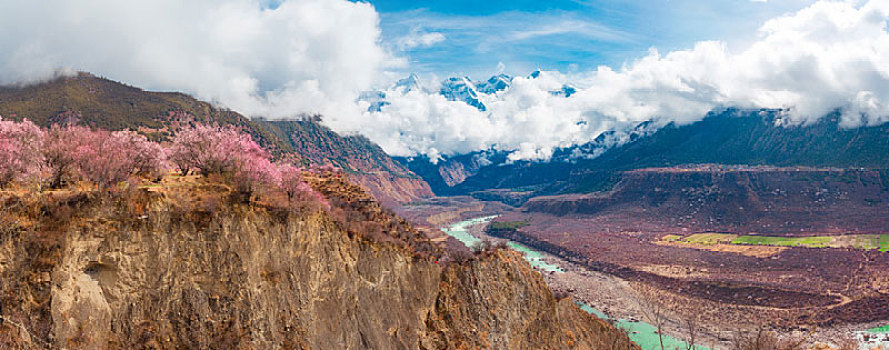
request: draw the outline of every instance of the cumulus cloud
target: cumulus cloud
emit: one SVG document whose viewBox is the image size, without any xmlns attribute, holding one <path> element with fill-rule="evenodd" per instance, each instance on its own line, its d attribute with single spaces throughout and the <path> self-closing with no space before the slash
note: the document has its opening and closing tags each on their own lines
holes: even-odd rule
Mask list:
<svg viewBox="0 0 889 350">
<path fill-rule="evenodd" d="M 865 3 L 820 1 L 802 10 L 767 21 L 761 28 L 755 41 L 744 49 L 732 52 L 726 43 L 717 41 L 698 42 L 693 48 L 662 54 L 653 48 L 648 55 L 616 69 L 603 66 L 594 71 L 569 75 L 549 71 L 536 79 L 516 78 L 509 90 L 481 98 L 487 109 L 484 113 L 457 101 L 448 101 L 434 93 L 411 92 L 406 94 L 390 91 L 390 104 L 378 112 L 368 112 L 359 128 L 393 154 L 402 155 L 426 154 L 432 158 L 492 148 L 512 151 L 512 159 L 546 159 L 554 148 L 590 141 L 603 131 L 628 129 L 643 121 L 690 123 L 701 119 L 711 110 L 722 107 L 781 108 L 787 111 L 785 120 L 790 124 L 811 123 L 837 108 L 843 112 L 842 124 L 847 127 L 881 124 L 889 120 L 889 36 L 887 29 L 889 2 L 877 0 Z M 579 90 L 569 98 L 550 94 L 566 83 L 573 83 Z"/>
<path fill-rule="evenodd" d="M 381 48 L 378 13 L 367 3 L 339 0 L 303 0 L 273 1 L 271 7 L 268 0 L 136 0 L 132 1 L 92 0 L 76 1 L 48 0 L 44 1 L 0 1 L 0 83 L 36 81 L 50 77 L 61 68 L 84 70 L 149 89 L 184 91 L 250 115 L 276 117 L 291 116 L 303 113 L 323 113 L 334 118 L 356 114 L 353 101 L 360 90 L 366 89 L 378 79 L 382 70 L 405 64 Z"/>
<path fill-rule="evenodd" d="M 512 152 L 511 159 L 547 159 L 555 148 L 587 142 L 605 131 L 626 131 L 643 121 L 691 123 L 719 107 L 785 108 L 789 123 L 811 123 L 835 108 L 843 110 L 843 126 L 873 125 L 889 121 L 889 2 L 874 0 L 865 3 L 820 1 L 800 11 L 766 21 L 752 44 L 739 48 L 717 41 L 700 42 L 688 49 L 665 53 L 652 49 L 649 54 L 617 68 L 603 67 L 587 72 L 546 72 L 536 78 L 516 77 L 508 90 L 480 96 L 487 109 L 483 112 L 462 102 L 448 101 L 434 90 L 387 91 L 388 104 L 378 112 L 367 112 L 367 102 L 356 102 L 359 92 L 392 77 L 393 69 L 405 70 L 407 60 L 388 52 L 380 41 L 379 16 L 370 4 L 340 0 L 292 0 L 277 2 L 254 0 L 135 1 L 81 0 L 0 1 L 0 84 L 45 79 L 65 68 L 90 71 L 148 89 L 184 91 L 252 116 L 283 117 L 306 113 L 324 113 L 326 123 L 339 132 L 361 132 L 395 155 L 426 154 L 431 158 L 493 148 Z M 521 40 L 566 32 L 582 32 L 612 40 L 626 40 L 625 36 L 583 23 L 567 22 L 515 32 L 503 40 Z M 401 49 L 437 44 L 444 35 L 419 30 L 400 41 Z M 567 98 L 552 93 L 571 83 L 578 91 Z M 458 18 L 458 25 L 474 25 L 468 21 Z"/>
</svg>

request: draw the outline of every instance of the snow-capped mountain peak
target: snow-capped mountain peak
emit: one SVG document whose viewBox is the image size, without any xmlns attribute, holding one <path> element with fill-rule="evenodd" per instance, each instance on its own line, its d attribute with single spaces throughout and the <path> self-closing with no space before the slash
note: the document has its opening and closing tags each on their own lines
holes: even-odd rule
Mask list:
<svg viewBox="0 0 889 350">
<path fill-rule="evenodd" d="M 508 89 L 511 85 L 512 77 L 508 75 L 504 74 L 499 74 L 494 76 L 493 76 L 486 81 L 477 84 L 477 90 L 482 93 L 489 94 L 493 94 L 499 91 L 503 91 Z"/>
<path fill-rule="evenodd" d="M 422 91 L 423 89 L 422 85 L 419 78 L 416 74 L 412 73 L 408 77 L 400 80 L 395 84 L 394 89 L 405 93 L 413 91 Z"/>
<path fill-rule="evenodd" d="M 449 100 L 456 101 L 462 101 L 482 111 L 486 111 L 486 107 L 479 98 L 477 89 L 474 83 L 467 77 L 451 77 L 442 82 L 440 94 Z"/>
<path fill-rule="evenodd" d="M 485 101 L 489 102 L 498 98 L 497 93 L 510 90 L 514 77 L 502 73 L 492 76 L 488 80 L 474 82 L 470 77 L 466 76 L 448 78 L 442 81 L 438 90 L 439 94 L 449 100 L 463 102 L 484 112 L 488 110 Z M 387 100 L 387 92 L 390 94 L 395 93 L 406 94 L 413 91 L 431 93 L 436 90 L 425 89 L 418 75 L 413 73 L 408 76 L 399 80 L 386 91 L 368 91 L 361 94 L 358 100 L 369 103 L 368 112 L 379 112 L 385 106 L 389 104 Z M 558 89 L 550 92 L 554 96 L 570 97 L 577 92 L 576 88 L 567 84 Z M 529 75 L 528 79 L 537 79 L 544 73 L 537 69 Z"/>
</svg>

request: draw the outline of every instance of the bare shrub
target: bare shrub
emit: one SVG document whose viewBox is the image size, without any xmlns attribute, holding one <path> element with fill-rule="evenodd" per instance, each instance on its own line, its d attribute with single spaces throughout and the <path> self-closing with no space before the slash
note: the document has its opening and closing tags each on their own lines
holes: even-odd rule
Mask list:
<svg viewBox="0 0 889 350">
<path fill-rule="evenodd" d="M 732 341 L 733 348 L 736 350 L 801 350 L 805 349 L 806 338 L 781 340 L 776 333 L 767 329 L 763 324 L 753 329 L 745 331 L 742 330 L 736 331 Z"/>
<path fill-rule="evenodd" d="M 448 256 L 449 256 L 452 261 L 458 264 L 462 264 L 466 262 L 472 261 L 475 257 L 474 253 L 464 250 L 455 250 L 450 252 Z"/>
<path fill-rule="evenodd" d="M 658 297 L 658 294 L 650 291 L 643 293 L 641 298 L 643 315 L 647 322 L 654 326 L 657 331 L 660 346 L 661 350 L 665 350 L 663 340 L 663 332 L 665 324 L 667 320 L 665 313 L 666 313 L 665 306 Z"/>
<path fill-rule="evenodd" d="M 700 330 L 700 320 L 699 315 L 695 314 L 691 315 L 684 316 L 680 321 L 680 328 L 682 328 L 686 331 L 684 333 L 685 335 L 684 340 L 686 344 L 686 350 L 691 350 L 695 349 L 699 340 Z"/>
<path fill-rule="evenodd" d="M 483 240 L 477 242 L 470 247 L 471 251 L 476 254 L 480 254 L 484 252 L 487 252 L 492 246 L 493 245 L 491 241 L 487 239 L 483 239 Z"/>
<path fill-rule="evenodd" d="M 570 297 L 570 295 L 567 291 L 561 290 L 557 290 L 553 292 L 554 298 L 558 301 L 565 299 Z"/>
<path fill-rule="evenodd" d="M 497 251 L 503 249 L 507 249 L 508 247 L 504 241 L 493 241 L 489 239 L 484 239 L 472 245 L 471 249 L 473 253 L 478 254 L 489 254 Z"/>
<path fill-rule="evenodd" d="M 0 237 L 5 237 L 19 228 L 21 222 L 25 219 L 21 213 L 23 205 L 21 198 L 9 197 L 3 196 L 5 197 L 0 197 Z"/>
</svg>

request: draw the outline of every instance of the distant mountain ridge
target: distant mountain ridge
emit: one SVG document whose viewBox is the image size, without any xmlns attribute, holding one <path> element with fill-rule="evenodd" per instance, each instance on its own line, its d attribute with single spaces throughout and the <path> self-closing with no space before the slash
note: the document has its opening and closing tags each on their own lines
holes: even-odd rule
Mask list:
<svg viewBox="0 0 889 350">
<path fill-rule="evenodd" d="M 429 196 L 433 194 L 424 181 L 404 166 L 394 161 L 377 145 L 362 136 L 341 136 L 321 124 L 318 116 L 296 120 L 271 121 L 258 118 L 249 119 L 233 111 L 221 109 L 182 93 L 146 91 L 86 73 L 80 73 L 74 76 L 64 77 L 33 85 L 0 87 L 0 114 L 5 118 L 19 119 L 27 118 L 42 126 L 58 123 L 77 123 L 110 130 L 135 130 L 155 140 L 167 140 L 179 126 L 197 122 L 214 123 L 237 126 L 248 132 L 261 144 L 275 153 L 287 153 L 295 155 L 305 164 L 331 164 L 342 168 L 351 175 L 352 179 L 364 186 L 383 202 L 405 202 Z"/>
<path fill-rule="evenodd" d="M 835 112 L 810 125 L 782 126 L 782 113 L 778 110 L 751 110 L 730 109 L 720 112 L 712 112 L 701 121 L 687 125 L 666 124 L 662 128 L 647 122 L 626 134 L 622 144 L 613 147 L 615 133 L 605 133 L 590 143 L 557 150 L 550 161 L 544 162 L 521 161 L 507 164 L 502 152 L 482 152 L 446 158 L 434 165 L 424 158 L 398 159 L 426 179 L 436 193 L 453 194 L 464 194 L 495 189 L 507 189 L 545 194 L 588 192 L 603 188 L 614 181 L 612 174 L 621 171 L 654 167 L 669 167 L 687 164 L 723 164 L 887 169 L 889 165 L 889 124 L 844 129 L 839 123 L 840 113 Z M 460 178 L 458 182 L 447 182 L 445 178 Z M 486 158 L 485 165 L 479 165 L 479 158 Z M 459 169 L 462 174 L 454 174 L 455 169 Z"/>
<path fill-rule="evenodd" d="M 840 125 L 840 112 L 834 112 L 809 125 L 783 125 L 782 112 L 777 110 L 764 110 L 748 111 L 736 109 L 730 109 L 720 113 L 712 113 L 699 122 L 684 126 L 670 124 L 648 137 L 643 137 L 602 155 L 591 165 L 606 168 L 634 168 L 709 163 L 789 166 L 889 168 L 889 124 L 845 128 Z"/>
</svg>

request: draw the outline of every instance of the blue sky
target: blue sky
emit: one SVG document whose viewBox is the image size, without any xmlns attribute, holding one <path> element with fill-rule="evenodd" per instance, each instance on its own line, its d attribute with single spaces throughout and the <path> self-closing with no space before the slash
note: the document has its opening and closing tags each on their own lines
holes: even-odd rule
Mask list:
<svg viewBox="0 0 889 350">
<path fill-rule="evenodd" d="M 371 0 L 359 4 L 342 0 L 146 0 L 77 2 L 49 0 L 45 1 L 0 1 L 0 78 L 0 84 L 36 82 L 79 69 L 154 91 L 181 91 L 248 115 L 279 119 L 319 113 L 334 131 L 363 134 L 392 154 L 429 156 L 461 154 L 493 147 L 514 152 L 515 159 L 546 159 L 554 148 L 586 142 L 607 131 L 624 132 L 645 121 L 689 123 L 699 120 L 709 111 L 726 107 L 786 109 L 787 124 L 811 122 L 834 110 L 842 109 L 844 126 L 889 123 L 889 4 L 886 0 L 755 0 L 528 0 L 488 1 Z M 465 75 L 482 81 L 500 69 L 506 73 L 522 77 L 537 68 L 578 74 L 543 74 L 537 79 L 516 79 L 511 89 L 482 97 L 487 107 L 483 112 L 461 101 L 451 101 L 438 94 L 435 84 L 448 76 Z M 430 90 L 407 94 L 387 90 L 387 105 L 378 112 L 369 113 L 366 101 L 357 101 L 360 91 L 383 88 L 411 72 L 417 72 Z M 568 83 L 579 90 L 569 98 L 551 93 Z M 758 31 L 768 19 L 767 31 Z M 655 47 L 661 55 L 648 54 Z"/>
<path fill-rule="evenodd" d="M 757 29 L 765 20 L 803 8 L 813 2 L 801 0 L 773 0 L 766 2 L 743 0 L 631 0 L 627 1 L 609 0 L 502 0 L 480 1 L 460 0 L 442 1 L 420 0 L 370 0 L 380 14 L 384 44 L 410 60 L 410 71 L 445 76 L 466 74 L 478 78 L 498 72 L 498 64 L 502 62 L 506 73 L 523 75 L 537 68 L 567 72 L 591 70 L 600 65 L 616 67 L 646 54 L 651 47 L 663 53 L 678 49 L 691 48 L 695 42 L 705 40 L 722 40 L 734 45 L 743 45 L 756 39 Z M 424 35 L 429 45 L 404 43 L 410 38 L 418 38 Z"/>
</svg>

